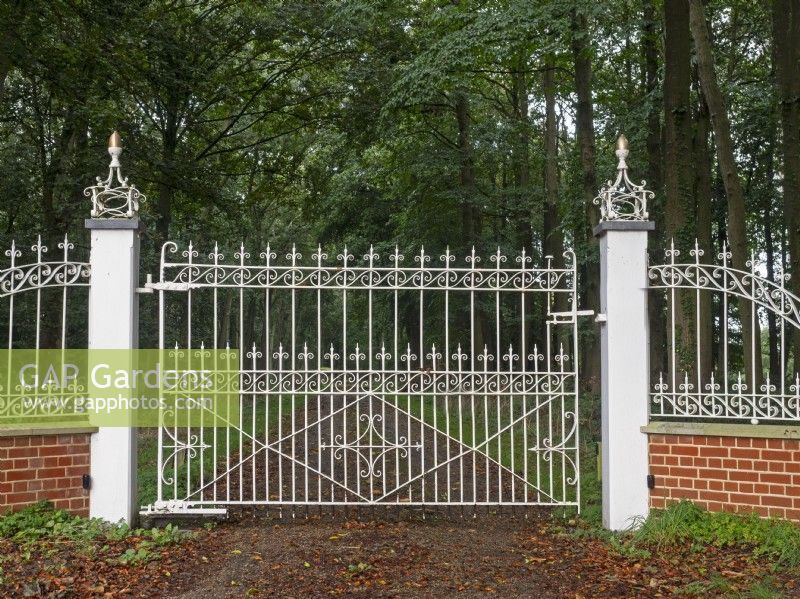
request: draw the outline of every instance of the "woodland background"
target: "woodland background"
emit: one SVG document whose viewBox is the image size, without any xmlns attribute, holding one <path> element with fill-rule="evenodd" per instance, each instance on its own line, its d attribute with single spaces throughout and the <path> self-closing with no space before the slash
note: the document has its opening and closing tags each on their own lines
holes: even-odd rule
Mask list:
<svg viewBox="0 0 800 599">
<path fill-rule="evenodd" d="M 428 253 L 438 255 L 447 245 L 462 257 L 473 244 L 485 257 L 499 245 L 513 257 L 523 246 L 537 265 L 549 254 L 559 266 L 564 246 L 575 250 L 580 271 L 581 307 L 597 309 L 598 256 L 591 230 L 599 215 L 592 201 L 602 183 L 615 175 L 614 141 L 621 131 L 631 140 L 630 173 L 656 193 L 649 211 L 658 228 L 651 238 L 651 256 L 659 256 L 671 238 L 686 257 L 696 238 L 712 262 L 727 242 L 734 267 L 745 269 L 752 250 L 772 280 L 782 271 L 796 275 L 787 284 L 800 295 L 800 0 L 613 0 L 287 1 L 1 0 L 0 5 L 0 236 L 4 243 L 40 234 L 52 249 L 67 232 L 81 250 L 89 245 L 83 225 L 91 206 L 81 191 L 107 170 L 106 139 L 116 128 L 124 139 L 123 170 L 144 194 L 144 272 L 156 273 L 158 249 L 166 239 L 191 240 L 208 251 L 217 239 L 232 253 L 241 239 L 254 257 L 270 242 L 273 248 L 343 247 L 362 253 L 373 243 L 384 249 L 397 245 L 412 255 L 423 242 Z M 779 356 L 774 316 L 753 332 L 745 305 L 741 308 L 743 347 L 758 333 L 759 363 L 773 373 L 798 350 Z M 587 389 L 596 388 L 599 364 L 592 325 L 588 325 L 581 355 Z M 663 300 L 651 301 L 653 347 L 666 347 Z M 703 370 L 716 367 L 720 352 L 711 333 L 703 343 Z M 703 323 L 719 322 L 717 304 L 703 302 Z M 694 308 L 679 315 L 679 327 L 689 339 Z M 143 328 L 143 347 L 155 343 L 153 326 Z M 692 344 L 687 341 L 682 355 L 692 364 Z M 142 320 L 154 318 L 153 310 L 143 309 Z"/>
</svg>

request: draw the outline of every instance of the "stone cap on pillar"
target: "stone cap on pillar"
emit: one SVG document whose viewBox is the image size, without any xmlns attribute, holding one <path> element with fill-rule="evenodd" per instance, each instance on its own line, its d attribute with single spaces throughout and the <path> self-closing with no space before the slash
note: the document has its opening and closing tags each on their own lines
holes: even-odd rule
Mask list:
<svg viewBox="0 0 800 599">
<path fill-rule="evenodd" d="M 85 219 L 85 228 L 97 230 L 134 230 L 140 232 L 144 230 L 143 224 L 138 216 L 127 219 L 117 219 L 89 218 Z"/>
<path fill-rule="evenodd" d="M 602 221 L 593 228 L 593 236 L 600 237 L 608 231 L 651 231 L 655 229 L 655 223 L 651 221 L 615 220 L 617 221 Z"/>
</svg>

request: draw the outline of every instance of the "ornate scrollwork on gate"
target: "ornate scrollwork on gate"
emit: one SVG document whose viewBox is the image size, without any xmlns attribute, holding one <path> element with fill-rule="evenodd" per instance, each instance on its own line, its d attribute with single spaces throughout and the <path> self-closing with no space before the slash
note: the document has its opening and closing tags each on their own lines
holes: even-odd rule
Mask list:
<svg viewBox="0 0 800 599">
<path fill-rule="evenodd" d="M 333 444 L 322 444 L 319 448 L 333 450 L 335 459 L 341 460 L 346 452 L 353 452 L 364 465 L 359 473 L 362 478 L 377 477 L 382 476 L 382 472 L 378 467 L 378 463 L 391 452 L 396 451 L 400 453 L 400 457 L 406 458 L 411 450 L 422 450 L 421 442 L 413 443 L 405 436 L 399 436 L 396 442 L 392 442 L 383 436 L 376 424 L 381 422 L 382 418 L 381 414 L 373 414 L 365 413 L 360 415 L 360 420 L 367 425 L 359 437 L 349 442 L 343 441 L 343 435 L 339 434 L 334 437 Z"/>
<path fill-rule="evenodd" d="M 666 289 L 669 313 L 673 314 L 668 331 L 668 372 L 660 373 L 651 393 L 651 415 L 659 417 L 701 418 L 731 420 L 749 420 L 754 423 L 773 420 L 800 420 L 800 375 L 787 373 L 787 332 L 800 332 L 800 300 L 784 286 L 790 277 L 777 268 L 772 281 L 762 275 L 754 253 L 746 263 L 747 271 L 733 268 L 730 263 L 732 256 L 727 244 L 723 244 L 716 264 L 700 262 L 705 253 L 696 240 L 689 252 L 690 261 L 680 262 L 681 252 L 672 241 L 665 253 L 666 263 L 649 266 L 650 289 Z M 690 371 L 682 369 L 676 338 L 679 329 L 674 316 L 682 298 L 691 304 L 695 317 L 718 319 L 717 343 L 720 348 L 716 367 L 707 372 L 701 370 L 701 360 L 696 360 Z M 780 368 L 775 381 L 754 359 L 732 366 L 728 350 L 744 351 L 741 316 L 742 305 L 748 305 L 751 312 L 751 327 L 758 331 L 762 316 L 772 315 L 775 321 L 775 329 Z M 696 355 L 709 332 L 701 323 L 686 332 L 692 338 L 690 345 Z M 712 316 L 701 310 L 701 298 L 717 299 L 718 315 Z M 755 334 L 750 341 L 753 346 L 760 341 L 761 334 Z M 731 310 L 738 305 L 738 314 Z"/>
</svg>

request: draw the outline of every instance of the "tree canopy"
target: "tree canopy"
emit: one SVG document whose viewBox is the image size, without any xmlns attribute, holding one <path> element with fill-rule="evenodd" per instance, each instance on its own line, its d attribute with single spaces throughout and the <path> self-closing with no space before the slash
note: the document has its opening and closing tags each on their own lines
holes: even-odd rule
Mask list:
<svg viewBox="0 0 800 599">
<path fill-rule="evenodd" d="M 737 265 L 753 252 L 767 264 L 767 276 L 800 269 L 800 1 L 778 0 L 768 3 L 733 0 L 415 0 L 294 0 L 263 2 L 238 0 L 3 0 L 0 4 L 0 230 L 7 239 L 39 233 L 49 240 L 68 234 L 86 246 L 83 223 L 90 206 L 81 191 L 106 169 L 105 141 L 112 130 L 119 130 L 124 140 L 123 166 L 132 181 L 147 195 L 141 211 L 147 229 L 146 260 L 152 272 L 161 241 L 191 239 L 199 246 L 245 244 L 255 256 L 264 246 L 374 245 L 486 251 L 499 245 L 511 253 L 525 247 L 536 263 L 568 246 L 578 254 L 585 305 L 596 305 L 597 257 L 591 230 L 598 213 L 590 203 L 600 183 L 615 174 L 614 139 L 623 131 L 630 141 L 632 174 L 656 193 L 650 213 L 659 227 L 653 243 L 661 248 L 670 237 L 687 250 L 696 237 L 712 257 L 728 242 Z M 800 272 L 794 272 L 793 289 L 800 292 Z"/>
</svg>

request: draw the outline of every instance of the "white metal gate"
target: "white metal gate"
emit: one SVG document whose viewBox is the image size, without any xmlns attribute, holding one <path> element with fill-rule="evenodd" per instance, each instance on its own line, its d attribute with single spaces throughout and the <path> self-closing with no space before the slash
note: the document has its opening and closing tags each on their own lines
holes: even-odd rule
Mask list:
<svg viewBox="0 0 800 599">
<path fill-rule="evenodd" d="M 422 249 L 408 265 L 397 247 L 384 251 L 373 247 L 359 260 L 345 249 L 332 260 L 320 247 L 306 260 L 295 248 L 280 258 L 268 247 L 252 258 L 242 245 L 228 261 L 216 246 L 205 260 L 191 243 L 183 250 L 171 241 L 162 248 L 160 280 L 150 286 L 159 292 L 160 348 L 239 348 L 239 417 L 222 427 L 194 426 L 160 428 L 158 454 L 158 500 L 148 509 L 161 512 L 207 512 L 238 504 L 287 506 L 392 505 L 421 506 L 580 505 L 579 458 L 576 270 L 573 254 L 565 254 L 568 266 L 555 268 L 550 257 L 537 269 L 524 251 L 510 261 L 498 248 L 484 267 L 474 248 L 462 261 L 448 250 L 436 260 Z"/>
</svg>

